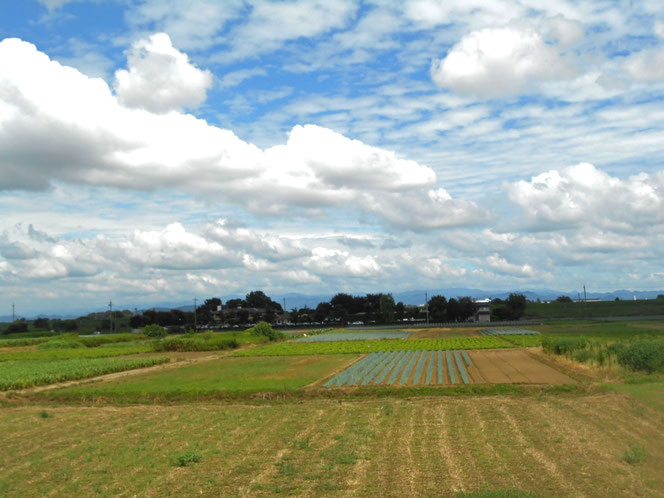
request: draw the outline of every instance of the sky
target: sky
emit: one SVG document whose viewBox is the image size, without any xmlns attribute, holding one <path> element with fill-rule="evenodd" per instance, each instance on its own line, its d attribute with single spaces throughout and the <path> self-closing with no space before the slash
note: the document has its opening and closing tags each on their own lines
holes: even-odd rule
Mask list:
<svg viewBox="0 0 664 498">
<path fill-rule="evenodd" d="M 10 313 L 12 302 L 24 314 L 101 308 L 110 300 L 136 306 L 250 292 L 319 294 L 381 292 L 447 288 L 522 289 L 656 290 L 664 288 L 664 7 L 661 1 L 408 0 L 396 1 L 291 0 L 287 1 L 138 0 L 0 0 L 0 314 Z"/>
</svg>

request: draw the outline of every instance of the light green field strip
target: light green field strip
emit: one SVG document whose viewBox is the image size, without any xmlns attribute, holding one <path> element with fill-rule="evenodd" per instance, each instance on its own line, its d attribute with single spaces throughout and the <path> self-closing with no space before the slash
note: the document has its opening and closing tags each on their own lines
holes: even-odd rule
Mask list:
<svg viewBox="0 0 664 498">
<path fill-rule="evenodd" d="M 307 343 L 286 342 L 256 347 L 235 352 L 232 356 L 278 356 L 301 355 L 334 354 L 358 354 L 388 351 L 403 351 L 408 350 L 412 351 L 460 349 L 485 349 L 508 348 L 516 347 L 515 345 L 499 337 L 491 336 L 482 336 L 478 337 L 462 337 L 423 339 L 400 339 L 395 340 L 389 339 L 382 340 L 325 342 Z"/>
</svg>

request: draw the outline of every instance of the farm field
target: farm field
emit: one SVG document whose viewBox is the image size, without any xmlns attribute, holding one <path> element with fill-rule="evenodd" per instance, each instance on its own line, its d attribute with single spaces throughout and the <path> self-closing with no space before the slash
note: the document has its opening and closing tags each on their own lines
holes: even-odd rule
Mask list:
<svg viewBox="0 0 664 498">
<path fill-rule="evenodd" d="M 619 323 L 580 322 L 532 327 L 541 334 L 474 335 L 448 336 L 444 330 L 429 329 L 430 338 L 415 338 L 299 343 L 292 341 L 261 344 L 247 336 L 237 351 L 172 351 L 158 355 L 171 363 L 148 370 L 114 374 L 101 380 L 0 395 L 0 442 L 5 450 L 0 457 L 0 496 L 79 495 L 205 495 L 410 496 L 461 496 L 465 493 L 490 493 L 482 496 L 555 496 L 605 496 L 608 488 L 614 496 L 664 496 L 664 381 L 661 375 L 630 372 L 614 362 L 603 366 L 593 363 L 594 354 L 614 343 L 628 345 L 637 340 L 660 341 L 664 328 L 659 321 Z M 150 361 L 152 355 L 104 358 L 35 359 L 34 354 L 76 355 L 88 351 L 128 351 L 149 343 L 125 343 L 73 349 L 10 348 L 0 354 L 19 358 L 0 363 L 10 375 L 48 363 L 62 370 L 71 363 Z M 558 355 L 539 348 L 543 338 L 555 345 L 580 348 Z M 579 350 L 591 359 L 586 363 L 577 362 Z M 357 332 L 336 330 L 334 335 L 341 336 Z M 51 375 L 43 383 L 59 380 Z"/>
<path fill-rule="evenodd" d="M 0 494 L 12 496 L 76 495 L 203 496 L 267 496 L 277 494 L 328 496 L 453 496 L 458 493 L 518 490 L 538 496 L 605 496 L 609 488 L 613 496 L 660 496 L 664 491 L 664 415 L 619 394 L 598 395 L 513 398 L 502 397 L 389 399 L 348 402 L 317 400 L 302 403 L 149 405 L 96 407 L 24 406 L 1 408 Z M 636 464 L 626 461 L 635 448 L 648 455 Z"/>
<path fill-rule="evenodd" d="M 321 357 L 277 357 L 223 358 L 177 368 L 148 373 L 143 375 L 125 377 L 111 381 L 55 390 L 45 395 L 52 399 L 89 399 L 106 398 L 139 401 L 154 399 L 184 398 L 189 399 L 197 397 L 231 395 L 239 393 L 264 392 L 284 392 L 301 388 L 344 367 L 354 359 L 344 355 L 329 355 Z"/>
<path fill-rule="evenodd" d="M 483 349 L 506 348 L 514 347 L 514 345 L 498 337 L 483 336 L 479 337 L 455 337 L 435 339 L 392 339 L 302 343 L 298 342 L 288 342 L 256 347 L 236 352 L 233 356 L 277 356 L 327 354 L 356 354 L 389 351 L 456 349 Z"/>
<path fill-rule="evenodd" d="M 577 383 L 572 378 L 520 350 L 454 351 L 414 351 L 370 354 L 326 382 L 325 387 L 354 386 L 418 386 L 431 385 L 448 386 L 458 384 L 545 384 L 552 385 Z"/>
<path fill-rule="evenodd" d="M 402 331 L 376 331 L 374 332 L 354 332 L 332 333 L 327 333 L 300 338 L 295 341 L 298 342 L 325 342 L 346 341 L 369 340 L 396 339 L 405 339 L 410 337 L 411 333 Z"/>
<path fill-rule="evenodd" d="M 137 358 L 110 358 L 47 360 L 13 361 L 0 362 L 0 390 L 18 389 L 71 380 L 87 378 L 120 371 L 146 367 L 169 361 L 168 358 L 158 357 Z"/>
</svg>

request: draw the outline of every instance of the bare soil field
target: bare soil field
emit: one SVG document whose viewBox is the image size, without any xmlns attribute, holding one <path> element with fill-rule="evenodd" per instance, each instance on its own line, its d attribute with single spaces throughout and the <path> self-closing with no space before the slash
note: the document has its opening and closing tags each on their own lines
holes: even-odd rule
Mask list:
<svg viewBox="0 0 664 498">
<path fill-rule="evenodd" d="M 343 401 L 318 400 L 290 403 L 246 404 L 202 403 L 167 406 L 21 406 L 0 408 L 0 445 L 0 496 L 87 496 L 96 495 L 159 496 L 270 496 L 276 494 L 312 496 L 452 496 L 456 493 L 518 490 L 551 497 L 662 496 L 664 489 L 664 414 L 619 393 L 581 396 L 428 398 Z M 194 454 L 197 460 L 181 467 L 178 457 Z M 635 461 L 626 457 L 637 448 L 643 456 Z"/>
<path fill-rule="evenodd" d="M 575 382 L 571 377 L 540 361 L 523 350 L 481 350 L 468 352 L 472 363 L 468 369 L 468 373 L 472 383 L 491 384 L 501 383 L 554 384 L 571 384 Z"/>
</svg>

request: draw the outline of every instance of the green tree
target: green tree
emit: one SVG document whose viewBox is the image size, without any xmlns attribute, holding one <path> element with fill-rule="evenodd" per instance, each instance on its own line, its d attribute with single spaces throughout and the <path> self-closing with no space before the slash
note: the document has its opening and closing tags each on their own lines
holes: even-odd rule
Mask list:
<svg viewBox="0 0 664 498">
<path fill-rule="evenodd" d="M 36 319 L 35 319 L 33 323 L 33 326 L 38 329 L 49 329 L 50 327 L 50 322 L 48 318 L 41 317 Z"/>
<path fill-rule="evenodd" d="M 430 321 L 437 322 L 443 322 L 447 320 L 447 305 L 448 307 L 447 299 L 443 296 L 437 295 L 431 297 L 428 303 L 429 317 Z"/>
<path fill-rule="evenodd" d="M 525 295 L 521 294 L 511 293 L 505 303 L 508 314 L 508 318 L 512 320 L 517 320 L 522 317 L 525 312 L 527 301 Z"/>
<path fill-rule="evenodd" d="M 379 301 L 379 307 L 380 323 L 390 323 L 394 321 L 394 318 L 396 305 L 392 294 L 381 294 Z"/>
</svg>

